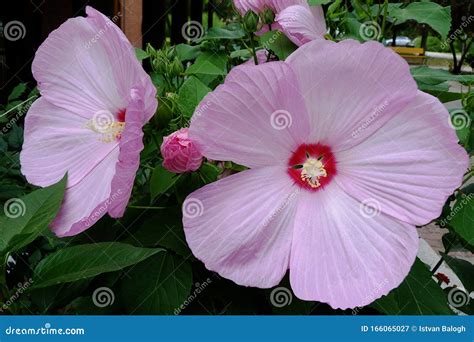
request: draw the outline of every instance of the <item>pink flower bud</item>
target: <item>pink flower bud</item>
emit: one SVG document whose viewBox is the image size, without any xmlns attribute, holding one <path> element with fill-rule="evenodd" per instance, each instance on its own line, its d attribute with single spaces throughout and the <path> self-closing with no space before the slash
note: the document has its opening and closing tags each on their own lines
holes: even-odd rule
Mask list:
<svg viewBox="0 0 474 342">
<path fill-rule="evenodd" d="M 201 166 L 203 157 L 193 142 L 188 138 L 188 128 L 183 128 L 165 137 L 161 146 L 161 153 L 163 157 L 163 167 L 171 172 L 178 173 L 182 173 L 190 171 L 196 171 Z"/>
</svg>

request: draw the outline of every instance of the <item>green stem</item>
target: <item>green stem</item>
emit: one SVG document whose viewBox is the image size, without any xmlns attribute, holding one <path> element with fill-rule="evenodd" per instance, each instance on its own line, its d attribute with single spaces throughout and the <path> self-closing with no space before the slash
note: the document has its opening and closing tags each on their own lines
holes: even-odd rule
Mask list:
<svg viewBox="0 0 474 342">
<path fill-rule="evenodd" d="M 442 255 L 440 259 L 437 263 L 433 268 L 431 272 L 431 273 L 433 276 L 442 264 L 444 261 L 444 259 Z M 452 244 L 449 244 L 446 248 L 444 254 L 448 254 L 452 247 Z"/>
<path fill-rule="evenodd" d="M 255 65 L 258 65 L 258 59 L 256 53 L 254 38 L 254 37 L 253 33 L 249 33 L 250 42 L 251 46 L 251 49 L 254 60 Z"/>
<path fill-rule="evenodd" d="M 144 206 L 139 206 L 129 205 L 128 208 L 139 209 L 143 209 L 158 210 L 162 210 L 169 209 L 166 207 L 160 207 Z"/>
</svg>

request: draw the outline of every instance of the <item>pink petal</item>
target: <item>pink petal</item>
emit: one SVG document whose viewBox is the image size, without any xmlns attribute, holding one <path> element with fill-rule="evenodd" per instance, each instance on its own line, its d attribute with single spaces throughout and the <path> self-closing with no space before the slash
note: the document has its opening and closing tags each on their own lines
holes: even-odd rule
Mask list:
<svg viewBox="0 0 474 342">
<path fill-rule="evenodd" d="M 235 6 L 238 11 L 242 16 L 246 14 L 247 11 L 251 10 L 258 14 L 263 10 L 265 4 L 265 0 L 233 0 Z"/>
<path fill-rule="evenodd" d="M 111 187 L 111 183 L 115 173 L 115 166 L 119 153 L 119 149 L 115 148 L 106 158 L 76 185 L 67 188 L 62 206 L 58 215 L 52 223 L 51 228 L 58 237 L 71 236 L 78 234 L 89 228 L 107 213 L 110 203 Z"/>
<path fill-rule="evenodd" d="M 311 123 L 312 131 L 310 137 L 311 142 L 319 142 L 332 147 L 334 152 L 354 146 L 367 138 L 392 117 L 398 113 L 416 97 L 417 86 L 410 73 L 408 65 L 402 58 L 391 50 L 376 42 L 369 42 L 362 44 L 352 40 L 346 40 L 339 43 L 322 40 L 315 40 L 301 47 L 287 59 L 287 63 L 296 73 L 300 86 L 304 91 L 305 102 L 312 119 Z"/>
<path fill-rule="evenodd" d="M 303 100 L 294 75 L 290 68 L 284 62 L 273 62 L 256 66 L 242 65 L 235 68 L 230 72 L 224 84 L 219 86 L 204 98 L 194 114 L 189 133 L 191 139 L 197 143 L 203 155 L 214 160 L 228 160 L 251 167 L 281 164 L 285 164 L 289 156 L 289 152 L 304 142 L 308 134 L 308 119 Z"/>
<path fill-rule="evenodd" d="M 367 305 L 399 285 L 407 275 L 416 257 L 418 246 L 418 238 L 416 230 L 413 226 L 397 221 L 381 213 L 365 212 L 360 203 L 347 195 L 337 184 L 333 183 L 322 191 L 316 193 L 302 192 L 298 203 L 290 262 L 290 280 L 292 288 L 297 297 L 304 300 L 314 300 L 328 303 L 331 307 L 344 309 Z"/>
<path fill-rule="evenodd" d="M 120 152 L 116 166 L 116 172 L 112 181 L 110 198 L 111 199 L 108 212 L 111 217 L 117 218 L 122 217 L 130 198 L 133 187 L 136 174 L 140 164 L 140 154 L 144 147 L 143 142 L 143 133 L 142 129 L 147 120 L 144 114 L 144 88 L 133 88 L 131 94 L 132 100 L 127 108 L 125 120 L 125 127 L 122 133 L 119 145 Z"/>
<path fill-rule="evenodd" d="M 87 120 L 74 113 L 51 104 L 42 97 L 33 103 L 25 119 L 25 125 L 23 149 L 20 155 L 21 167 L 22 172 L 30 183 L 40 186 L 49 186 L 61 180 L 66 172 L 68 173 L 68 187 L 74 186 L 104 159 L 116 147 L 116 143 L 105 143 L 100 140 L 100 135 L 86 127 Z"/>
<path fill-rule="evenodd" d="M 284 33 L 297 45 L 300 46 L 310 41 L 317 39 L 322 39 L 326 33 L 326 28 L 325 21 L 322 9 L 320 6 L 315 6 L 318 8 L 309 8 L 308 6 L 294 5 L 284 9 L 276 16 L 276 20 L 282 28 Z"/>
<path fill-rule="evenodd" d="M 394 117 L 370 137 L 358 146 L 337 155 L 339 176 L 335 179 L 345 190 L 360 201 L 370 199 L 377 202 L 383 212 L 396 218 L 415 225 L 423 225 L 438 217 L 446 200 L 461 183 L 469 162 L 467 154 L 463 148 L 458 145 L 455 131 L 448 125 L 449 114 L 445 107 L 435 98 L 419 91 L 415 100 L 410 106 Z"/>
<path fill-rule="evenodd" d="M 99 110 L 106 110 L 115 113 L 126 107 L 131 87 L 140 84 L 153 92 L 151 81 L 141 67 L 134 54 L 133 48 L 118 27 L 111 21 L 103 15 L 90 7 L 86 7 L 88 18 L 80 17 L 69 19 L 56 30 L 52 32 L 39 48 L 33 61 L 32 70 L 42 95 L 49 101 L 65 109 L 89 119 Z M 152 95 L 147 101 L 147 117 L 156 104 Z"/>
<path fill-rule="evenodd" d="M 288 176 L 284 168 L 278 167 L 268 167 L 258 169 L 248 170 L 228 177 L 204 187 L 189 195 L 183 205 L 183 222 L 187 241 L 194 255 L 205 263 L 206 267 L 241 285 L 267 288 L 278 284 L 288 269 L 289 256 L 293 230 L 293 222 L 299 190 Z"/>
</svg>

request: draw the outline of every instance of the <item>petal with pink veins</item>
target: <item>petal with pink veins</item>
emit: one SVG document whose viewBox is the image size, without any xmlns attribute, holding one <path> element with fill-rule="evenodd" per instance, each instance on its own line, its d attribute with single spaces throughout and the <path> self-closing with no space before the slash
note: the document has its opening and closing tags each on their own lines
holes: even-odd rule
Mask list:
<svg viewBox="0 0 474 342">
<path fill-rule="evenodd" d="M 111 183 L 115 173 L 115 164 L 118 159 L 119 151 L 118 146 L 104 159 L 86 176 L 81 181 L 75 185 L 66 189 L 62 206 L 57 216 L 51 225 L 51 228 L 58 237 L 71 236 L 78 234 L 94 225 L 97 221 L 107 213 L 109 206 L 109 200 L 111 192 Z"/>
<path fill-rule="evenodd" d="M 416 257 L 418 246 L 418 236 L 414 226 L 400 222 L 379 212 L 365 210 L 361 203 L 344 192 L 335 182 L 317 193 L 302 192 L 298 202 L 290 261 L 290 282 L 295 295 L 301 299 L 328 303 L 331 307 L 343 309 L 365 306 L 398 286 L 407 275 Z"/>
<path fill-rule="evenodd" d="M 30 183 L 40 186 L 48 186 L 56 183 L 63 178 L 64 174 L 68 172 L 68 187 L 73 186 L 79 182 L 108 155 L 116 147 L 116 143 L 104 143 L 101 139 L 101 135 L 87 127 L 88 121 L 77 114 L 51 104 L 42 97 L 34 102 L 30 108 L 25 119 L 24 144 L 20 155 L 21 171 Z"/>
<path fill-rule="evenodd" d="M 368 200 L 375 202 L 383 212 L 396 218 L 415 225 L 423 225 L 438 217 L 446 200 L 461 183 L 468 166 L 468 157 L 465 151 L 457 142 L 456 132 L 449 126 L 449 113 L 439 100 L 422 92 L 418 92 L 415 102 L 395 116 L 370 137 L 359 145 L 351 149 L 337 154 L 339 173 L 335 180 L 351 195 L 361 201 Z"/>
<path fill-rule="evenodd" d="M 347 149 L 358 144 L 367 138 L 415 99 L 417 86 L 410 73 L 408 64 L 397 54 L 379 43 L 369 42 L 362 44 L 353 40 L 347 40 L 337 43 L 324 40 L 316 40 L 302 46 L 287 59 L 286 63 L 294 70 L 308 110 L 311 118 L 311 132 L 309 142 L 314 143 L 318 142 L 332 147 L 333 152 Z"/>
<path fill-rule="evenodd" d="M 119 28 L 110 20 L 102 14 L 90 7 L 86 7 L 87 17 L 78 17 L 69 19 L 57 29 L 51 33 L 38 49 L 32 67 L 33 74 L 37 82 L 42 96 L 49 101 L 67 110 L 89 119 L 98 111 L 107 110 L 115 114 L 127 106 L 131 87 L 140 84 L 153 92 L 151 81 L 142 68 L 134 54 L 133 48 Z M 151 96 L 146 99 L 147 117 L 149 118 L 155 102 Z"/>
<path fill-rule="evenodd" d="M 235 68 L 230 72 L 224 84 L 219 86 L 203 99 L 193 115 L 189 133 L 190 138 L 196 142 L 203 155 L 211 159 L 231 161 L 250 167 L 286 164 L 290 155 L 289 151 L 295 149 L 304 142 L 309 132 L 307 111 L 293 72 L 284 62 L 273 62 L 256 66 L 242 65 Z"/>
<path fill-rule="evenodd" d="M 183 222 L 187 242 L 196 257 L 205 263 L 206 267 L 241 285 L 269 288 L 278 284 L 287 271 L 293 231 L 293 222 L 299 191 L 282 167 L 266 167 L 241 172 L 206 186 L 189 195 L 183 205 Z"/>
<path fill-rule="evenodd" d="M 324 16 L 321 7 L 317 5 L 317 9 L 310 8 L 306 6 L 294 5 L 283 9 L 276 17 L 276 22 L 281 26 L 283 31 L 293 43 L 300 46 L 316 39 L 322 39 L 326 33 L 326 28 Z"/>
</svg>

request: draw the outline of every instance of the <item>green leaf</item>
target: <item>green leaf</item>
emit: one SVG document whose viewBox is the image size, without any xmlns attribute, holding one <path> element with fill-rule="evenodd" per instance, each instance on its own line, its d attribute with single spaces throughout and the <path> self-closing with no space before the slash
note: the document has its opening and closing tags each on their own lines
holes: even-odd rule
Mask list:
<svg viewBox="0 0 474 342">
<path fill-rule="evenodd" d="M 375 301 L 371 306 L 379 311 L 388 315 L 449 315 L 453 314 L 447 303 L 446 295 L 433 279 L 431 273 L 425 264 L 417 258 L 408 275 L 398 288 L 394 289 L 387 295 Z"/>
<path fill-rule="evenodd" d="M 333 1 L 334 0 L 308 0 L 308 4 L 311 6 L 320 5 L 325 5 Z"/>
<path fill-rule="evenodd" d="M 62 202 L 65 188 L 67 182 L 66 177 L 58 183 L 46 188 L 37 190 L 21 198 L 11 199 L 5 203 L 4 211 L 7 216 L 0 216 L 0 254 L 9 253 L 16 251 L 30 243 L 34 240 L 46 230 L 48 226 L 56 216 Z"/>
<path fill-rule="evenodd" d="M 185 304 L 192 286 L 192 272 L 190 264 L 180 257 L 169 253 L 161 253 L 137 265 L 127 273 L 127 277 L 122 280 L 121 289 L 121 297 L 129 311 L 130 314 L 156 314 L 160 315 L 177 313 L 181 310 L 181 306 Z"/>
<path fill-rule="evenodd" d="M 225 28 L 217 27 L 213 27 L 208 30 L 207 36 L 203 37 L 203 40 L 224 39 L 225 40 L 240 39 L 244 37 L 245 37 L 245 33 L 246 32 L 241 29 L 231 30 Z"/>
<path fill-rule="evenodd" d="M 216 181 L 219 175 L 221 170 L 216 166 L 212 164 L 208 163 L 203 163 L 203 164 L 199 170 L 199 173 L 205 185 Z"/>
<path fill-rule="evenodd" d="M 186 118 L 190 118 L 194 112 L 196 108 L 205 95 L 212 90 L 197 78 L 191 75 L 185 82 L 180 89 L 178 94 L 179 96 L 178 106 L 181 110 Z"/>
<path fill-rule="evenodd" d="M 280 31 L 273 30 L 267 32 L 259 38 L 262 46 L 266 49 L 273 51 L 277 55 L 280 60 L 285 60 L 290 54 L 296 50 L 297 46 L 293 43 Z"/>
<path fill-rule="evenodd" d="M 16 124 L 14 124 L 11 128 L 11 129 L 8 135 L 8 144 L 15 149 L 20 149 L 23 144 L 23 129 Z"/>
<path fill-rule="evenodd" d="M 20 83 L 14 88 L 8 97 L 8 100 L 6 101 L 10 102 L 19 99 L 23 94 L 26 90 L 26 83 Z"/>
<path fill-rule="evenodd" d="M 162 165 L 158 165 L 153 171 L 150 182 L 150 191 L 152 200 L 164 193 L 174 185 L 179 178 L 179 175 L 170 172 L 165 169 Z"/>
<path fill-rule="evenodd" d="M 175 49 L 178 55 L 178 57 L 182 62 L 185 61 L 193 60 L 197 58 L 200 53 L 201 55 L 201 49 L 199 45 L 195 46 L 193 46 L 186 44 L 180 44 L 175 46 Z"/>
<path fill-rule="evenodd" d="M 429 25 L 434 30 L 440 34 L 443 39 L 448 36 L 451 24 L 451 10 L 450 6 L 444 7 L 433 2 L 414 2 L 403 8 L 391 8 L 389 16 L 396 20 L 395 24 L 401 24 L 409 20 L 414 20 L 419 23 L 423 23 Z"/>
<path fill-rule="evenodd" d="M 42 260 L 34 270 L 34 289 L 90 278 L 103 273 L 116 271 L 140 262 L 163 250 L 158 248 L 152 249 L 135 247 L 127 244 L 116 242 L 102 242 L 100 243 L 79 245 L 62 249 L 49 255 Z"/>
<path fill-rule="evenodd" d="M 196 61 L 186 70 L 186 74 L 191 75 L 198 75 L 198 74 L 219 76 L 227 74 L 227 58 L 225 54 L 217 53 L 206 51 L 197 57 Z"/>
<path fill-rule="evenodd" d="M 135 48 L 135 54 L 138 60 L 141 61 L 147 58 L 149 58 L 149 54 L 145 51 L 139 48 Z"/>
<path fill-rule="evenodd" d="M 452 257 L 443 253 L 443 257 L 445 261 L 449 266 L 455 273 L 461 281 L 468 293 L 474 291 L 474 265 L 469 262 L 469 261 Z"/>
<path fill-rule="evenodd" d="M 442 83 L 446 81 L 456 81 L 469 83 L 470 82 L 474 82 L 474 75 L 455 75 L 446 70 L 440 69 L 436 69 L 425 66 L 419 66 L 421 67 L 410 68 L 411 72 L 416 81 L 425 84 L 434 85 Z"/>
<path fill-rule="evenodd" d="M 129 241 L 131 243 L 138 243 L 141 245 L 148 247 L 163 247 L 176 253 L 186 258 L 193 256 L 186 242 L 182 222 L 182 214 L 180 208 L 171 208 L 166 210 L 161 211 L 145 220 L 141 227 L 137 231 Z"/>
<path fill-rule="evenodd" d="M 474 191 L 469 193 L 465 193 L 458 197 L 454 205 L 451 213 L 448 217 L 449 224 L 454 230 L 458 234 L 471 245 L 474 245 Z"/>
<path fill-rule="evenodd" d="M 432 85 L 430 84 L 426 84 L 422 82 L 417 82 L 418 86 L 420 90 L 428 93 L 436 97 L 443 103 L 449 102 L 461 99 L 463 95 L 462 93 L 449 92 L 449 84 L 446 82 Z"/>
</svg>

